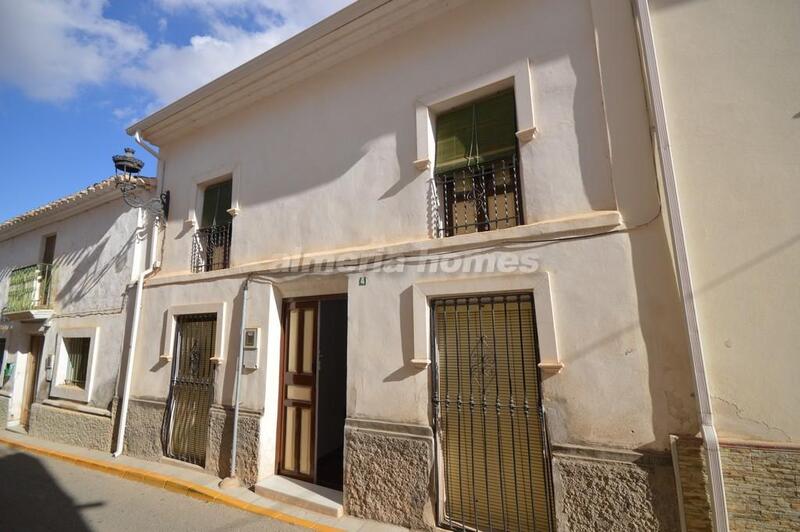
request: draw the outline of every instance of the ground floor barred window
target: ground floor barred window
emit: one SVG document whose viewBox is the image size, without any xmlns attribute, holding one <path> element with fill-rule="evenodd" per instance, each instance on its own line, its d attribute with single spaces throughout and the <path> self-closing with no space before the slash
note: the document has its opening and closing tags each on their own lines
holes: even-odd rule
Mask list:
<svg viewBox="0 0 800 532">
<path fill-rule="evenodd" d="M 532 293 L 435 299 L 431 302 L 434 351 L 434 406 L 438 448 L 441 526 L 459 530 L 510 530 L 543 531 L 552 530 L 552 496 L 550 463 L 540 395 L 535 314 Z"/>
</svg>

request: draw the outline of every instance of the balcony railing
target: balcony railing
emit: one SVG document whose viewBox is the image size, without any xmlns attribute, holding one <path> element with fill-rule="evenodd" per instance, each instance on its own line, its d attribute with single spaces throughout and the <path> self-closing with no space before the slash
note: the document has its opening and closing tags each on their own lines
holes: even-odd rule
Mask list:
<svg viewBox="0 0 800 532">
<path fill-rule="evenodd" d="M 52 277 L 52 264 L 35 264 L 11 271 L 7 303 L 3 310 L 4 314 L 10 314 L 29 311 L 50 309 L 51 302 L 50 292 Z"/>
<path fill-rule="evenodd" d="M 522 216 L 517 156 L 502 158 L 436 174 L 435 178 L 437 201 L 439 206 L 437 236 L 441 237 L 506 228 L 523 224 Z"/>
<path fill-rule="evenodd" d="M 198 229 L 194 235 L 192 248 L 191 267 L 193 273 L 204 272 L 228 268 L 230 264 L 230 250 L 232 231 L 232 223 Z"/>
</svg>

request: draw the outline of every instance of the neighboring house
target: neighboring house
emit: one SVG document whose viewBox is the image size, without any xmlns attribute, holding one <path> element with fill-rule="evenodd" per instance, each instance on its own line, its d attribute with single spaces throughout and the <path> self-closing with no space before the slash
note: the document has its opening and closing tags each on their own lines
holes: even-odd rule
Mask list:
<svg viewBox="0 0 800 532">
<path fill-rule="evenodd" d="M 144 230 L 145 218 L 140 210 L 127 207 L 115 186 L 114 178 L 109 178 L 79 192 L 52 202 L 0 224 L 0 305 L 3 311 L 0 326 L 0 345 L 3 349 L 3 385 L 0 391 L 0 426 L 19 426 L 35 436 L 101 450 L 111 450 L 113 418 L 116 404 L 118 374 L 127 332 L 129 305 L 129 285 L 136 280 L 147 254 L 147 240 Z M 143 178 L 138 181 L 144 189 L 153 188 L 155 180 Z"/>
<path fill-rule="evenodd" d="M 128 454 L 156 459 L 168 457 L 196 464 L 223 477 L 229 474 L 236 373 L 242 327 L 246 328 L 238 434 L 238 477 L 262 494 L 304 498 L 298 489 L 341 498 L 348 514 L 414 527 L 526 530 L 679 529 L 679 515 L 670 448 L 670 434 L 697 434 L 699 427 L 688 344 L 661 203 L 634 17 L 629 2 L 362 0 L 129 128 L 160 148 L 163 186 L 173 194 L 160 270 L 145 283 L 125 442 Z"/>
<path fill-rule="evenodd" d="M 695 355 L 704 358 L 707 375 L 708 400 L 718 438 L 728 523 L 731 530 L 800 530 L 800 359 L 799 355 L 800 271 L 800 96 L 800 6 L 795 0 L 776 0 L 764 3 L 734 0 L 718 2 L 650 0 L 652 25 L 675 183 L 679 202 L 697 327 Z M 702 484 L 682 482 L 689 530 L 706 529 L 709 506 Z M 682 471 L 697 462 L 697 440 L 687 440 L 678 446 Z"/>
</svg>

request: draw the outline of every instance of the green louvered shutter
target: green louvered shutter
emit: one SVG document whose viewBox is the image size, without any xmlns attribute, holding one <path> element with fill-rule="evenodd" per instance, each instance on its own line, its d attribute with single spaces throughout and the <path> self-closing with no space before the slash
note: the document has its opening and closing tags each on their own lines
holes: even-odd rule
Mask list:
<svg viewBox="0 0 800 532">
<path fill-rule="evenodd" d="M 485 99 L 444 113 L 438 117 L 436 125 L 436 174 L 472 164 L 478 164 L 511 155 L 516 151 L 516 118 L 514 93 L 512 88 Z"/>
<path fill-rule="evenodd" d="M 223 182 L 211 185 L 205 189 L 204 194 L 201 223 L 201 228 L 205 228 L 215 226 L 220 226 L 231 222 L 231 217 L 227 210 L 231 208 L 232 188 L 232 181 L 228 180 Z"/>
</svg>

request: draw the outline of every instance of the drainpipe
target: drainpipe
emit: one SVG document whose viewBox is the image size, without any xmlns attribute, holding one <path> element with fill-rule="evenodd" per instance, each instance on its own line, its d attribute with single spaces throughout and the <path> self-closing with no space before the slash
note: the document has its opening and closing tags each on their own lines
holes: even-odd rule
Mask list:
<svg viewBox="0 0 800 532">
<path fill-rule="evenodd" d="M 241 313 L 240 336 L 240 343 L 236 363 L 234 403 L 234 414 L 231 455 L 231 471 L 229 477 L 220 481 L 219 486 L 223 488 L 239 487 L 241 484 L 236 475 L 237 442 L 240 395 L 240 380 L 242 369 L 243 350 L 246 321 L 249 277 L 243 282 L 243 295 Z"/>
<path fill-rule="evenodd" d="M 156 259 L 158 231 L 158 223 L 154 221 L 151 237 L 151 248 L 150 252 L 151 262 L 150 266 L 139 274 L 134 301 L 134 311 L 128 350 L 128 361 L 126 369 L 119 423 L 116 448 L 113 454 L 115 458 L 121 455 L 123 451 L 132 376 L 142 303 L 142 296 L 144 279 L 157 269 L 158 263 Z"/>
<path fill-rule="evenodd" d="M 116 458 L 123 452 L 133 370 L 141 311 L 143 286 L 145 278 L 152 274 L 159 266 L 157 258 L 158 231 L 159 225 L 158 220 L 154 220 L 150 242 L 151 246 L 150 253 L 150 266 L 139 274 L 134 301 L 134 311 L 128 348 L 127 364 L 123 389 L 122 403 L 120 407 L 120 414 L 116 448 L 112 455 Z M 143 140 L 140 132 L 136 131 L 134 138 L 136 142 L 157 159 L 158 163 L 157 175 L 161 177 L 163 186 L 164 165 L 159 153 Z"/>
<path fill-rule="evenodd" d="M 667 211 L 677 267 L 678 282 L 687 326 L 697 399 L 701 422 L 701 430 L 706 452 L 712 500 L 712 519 L 715 532 L 728 532 L 728 522 L 718 437 L 715 430 L 709 390 L 694 298 L 694 293 L 689 264 L 673 162 L 658 68 L 648 0 L 636 0 L 640 33 L 640 45 L 655 124 L 656 139 L 663 177 Z"/>
</svg>

